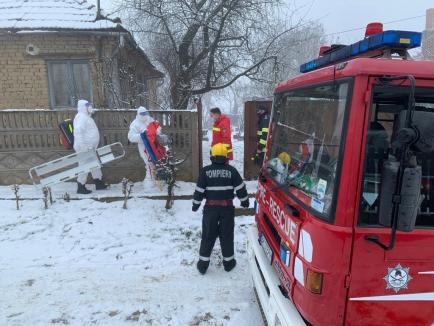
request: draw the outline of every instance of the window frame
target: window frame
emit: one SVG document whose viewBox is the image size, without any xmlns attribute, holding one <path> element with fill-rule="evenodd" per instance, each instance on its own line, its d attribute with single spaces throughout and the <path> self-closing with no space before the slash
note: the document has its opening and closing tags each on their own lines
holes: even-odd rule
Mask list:
<svg viewBox="0 0 434 326">
<path fill-rule="evenodd" d="M 357 227 L 363 229 L 369 229 L 367 228 L 376 229 L 390 229 L 390 227 L 383 226 L 377 222 L 376 224 L 361 223 L 361 213 L 360 209 L 363 198 L 363 184 L 365 180 L 365 171 L 367 160 L 366 146 L 367 144 L 367 139 L 365 136 L 365 139 L 362 143 L 364 153 L 362 169 L 362 175 L 360 181 L 361 182 L 360 187 L 361 187 L 360 196 L 358 200 L 357 221 Z M 368 120 L 373 114 L 376 109 L 375 116 L 377 120 L 379 111 L 376 107 L 377 102 L 374 102 L 375 88 L 383 86 L 380 84 L 373 84 L 370 101 L 370 106 L 368 112 Z M 415 224 L 415 230 L 433 230 L 434 226 L 423 225 L 419 225 Z M 433 89 L 433 87 L 429 86 L 416 86 L 415 95 L 415 100 L 416 98 L 417 90 L 422 88 Z M 403 88 L 409 89 L 409 86 L 405 85 L 390 85 L 390 87 Z M 365 130 L 367 136 L 369 129 L 369 122 L 368 125 L 368 129 Z M 415 102 L 417 106 L 418 101 Z M 407 102 L 403 105 L 406 106 Z M 376 216 L 378 217 L 378 211 Z M 382 121 L 387 121 L 385 120 L 379 120 Z"/>
<path fill-rule="evenodd" d="M 46 60 L 47 68 L 50 103 L 52 110 L 67 110 L 75 107 L 74 97 L 77 92 L 76 87 L 76 83 L 74 78 L 73 65 L 76 64 L 84 64 L 87 66 L 89 74 L 89 89 L 90 99 L 85 99 L 93 103 L 93 86 L 92 73 L 89 60 L 87 59 L 58 59 L 54 60 Z M 54 64 L 66 64 L 67 68 L 67 74 L 66 79 L 68 83 L 69 88 L 72 90 L 69 94 L 69 98 L 70 106 L 61 106 L 56 105 L 55 100 L 54 82 L 53 67 Z"/>
<path fill-rule="evenodd" d="M 349 118 L 352 104 L 354 87 L 354 77 L 346 77 L 338 79 L 326 81 L 289 89 L 279 93 L 275 93 L 273 103 L 273 107 L 271 121 L 273 130 L 275 127 L 275 119 L 277 107 L 276 108 L 277 97 L 280 101 L 287 93 L 302 90 L 307 90 L 313 88 L 330 85 L 348 83 L 347 100 L 344 111 L 342 130 L 341 145 L 339 151 L 336 170 L 335 186 L 333 190 L 333 199 L 330 208 L 330 213 L 328 214 L 321 213 L 305 203 L 289 190 L 284 192 L 288 196 L 304 209 L 312 216 L 328 223 L 333 224 L 336 218 L 336 210 L 339 194 L 344 152 L 345 151 L 349 121 Z M 270 153 L 270 148 L 267 151 L 267 158 Z"/>
</svg>

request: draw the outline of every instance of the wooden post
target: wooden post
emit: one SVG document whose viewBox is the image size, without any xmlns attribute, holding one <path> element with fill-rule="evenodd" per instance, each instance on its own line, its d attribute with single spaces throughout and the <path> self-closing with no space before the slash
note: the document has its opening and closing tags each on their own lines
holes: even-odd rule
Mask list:
<svg viewBox="0 0 434 326">
<path fill-rule="evenodd" d="M 203 157 L 202 144 L 203 130 L 202 126 L 203 116 L 203 108 L 201 100 L 201 98 L 196 98 L 195 101 L 196 106 L 198 114 L 197 119 L 198 117 L 198 131 L 199 149 L 199 156 L 198 154 L 199 162 L 199 167 L 202 168 L 203 166 Z"/>
<path fill-rule="evenodd" d="M 191 112 L 191 114 L 190 118 L 192 129 L 191 127 L 192 153 L 191 157 L 192 165 L 192 174 L 193 180 L 197 180 L 197 179 L 199 175 L 199 171 L 202 166 L 202 162 L 200 158 L 201 157 L 201 153 L 202 143 L 200 138 L 200 143 L 199 140 L 199 128 L 198 113 L 194 112 Z M 197 153 L 200 155 L 195 155 L 195 153 Z"/>
</svg>

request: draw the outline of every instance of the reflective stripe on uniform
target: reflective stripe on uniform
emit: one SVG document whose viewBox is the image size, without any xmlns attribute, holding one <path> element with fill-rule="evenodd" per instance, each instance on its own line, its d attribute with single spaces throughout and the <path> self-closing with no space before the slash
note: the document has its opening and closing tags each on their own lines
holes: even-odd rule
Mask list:
<svg viewBox="0 0 434 326">
<path fill-rule="evenodd" d="M 262 133 L 267 132 L 268 134 L 269 128 L 262 128 L 262 130 L 260 131 L 264 132 Z"/>
<path fill-rule="evenodd" d="M 263 135 L 262 134 L 262 131 L 258 131 L 257 134 L 259 136 Z"/>
<path fill-rule="evenodd" d="M 223 257 L 223 260 L 226 261 L 230 261 L 234 259 L 234 255 L 233 255 L 229 257 Z"/>
<path fill-rule="evenodd" d="M 232 186 L 209 186 L 211 187 L 206 187 L 206 190 L 218 191 L 223 190 L 232 190 L 235 188 Z"/>
<path fill-rule="evenodd" d="M 258 142 L 261 143 L 259 144 L 266 145 L 266 140 L 262 139 Z"/>
<path fill-rule="evenodd" d="M 206 190 L 198 186 L 196 186 L 195 190 L 201 193 L 204 193 L 205 191 Z"/>
<path fill-rule="evenodd" d="M 220 128 L 215 127 L 214 126 L 212 130 L 218 132 L 222 131 L 221 130 Z"/>
<path fill-rule="evenodd" d="M 199 259 L 203 261 L 210 261 L 210 257 L 199 256 Z"/>
<path fill-rule="evenodd" d="M 245 186 L 244 182 L 242 182 L 242 183 L 234 188 L 235 191 L 237 191 L 241 189 Z"/>
<path fill-rule="evenodd" d="M 241 202 L 248 200 L 248 196 L 245 197 L 240 199 Z"/>
<path fill-rule="evenodd" d="M 193 200 L 193 203 L 196 204 L 200 205 L 201 203 L 201 201 Z"/>
</svg>

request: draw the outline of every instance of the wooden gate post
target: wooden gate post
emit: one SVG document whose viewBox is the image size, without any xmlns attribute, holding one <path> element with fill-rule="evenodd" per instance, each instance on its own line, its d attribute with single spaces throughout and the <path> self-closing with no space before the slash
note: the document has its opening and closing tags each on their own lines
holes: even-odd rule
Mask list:
<svg viewBox="0 0 434 326">
<path fill-rule="evenodd" d="M 203 166 L 203 156 L 202 145 L 203 129 L 202 125 L 203 117 L 203 108 L 201 100 L 201 98 L 196 98 L 195 101 L 196 106 L 198 114 L 197 113 L 198 121 L 198 138 L 200 146 L 199 151 L 199 156 L 198 154 L 200 167 L 201 169 Z"/>
</svg>

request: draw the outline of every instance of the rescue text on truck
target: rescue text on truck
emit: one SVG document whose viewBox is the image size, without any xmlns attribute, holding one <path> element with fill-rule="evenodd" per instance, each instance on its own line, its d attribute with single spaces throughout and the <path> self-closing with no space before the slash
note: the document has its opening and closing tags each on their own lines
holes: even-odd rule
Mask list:
<svg viewBox="0 0 434 326">
<path fill-rule="evenodd" d="M 434 66 L 433 62 L 412 60 L 406 50 L 421 46 L 421 33 L 405 31 L 383 31 L 381 23 L 369 24 L 364 39 L 353 44 L 322 47 L 318 58 L 300 66 L 302 74 L 278 85 L 275 90 L 266 154 L 259 178 L 256 199 L 256 225 L 249 230 L 248 251 L 253 284 L 268 325 L 434 325 Z"/>
</svg>

